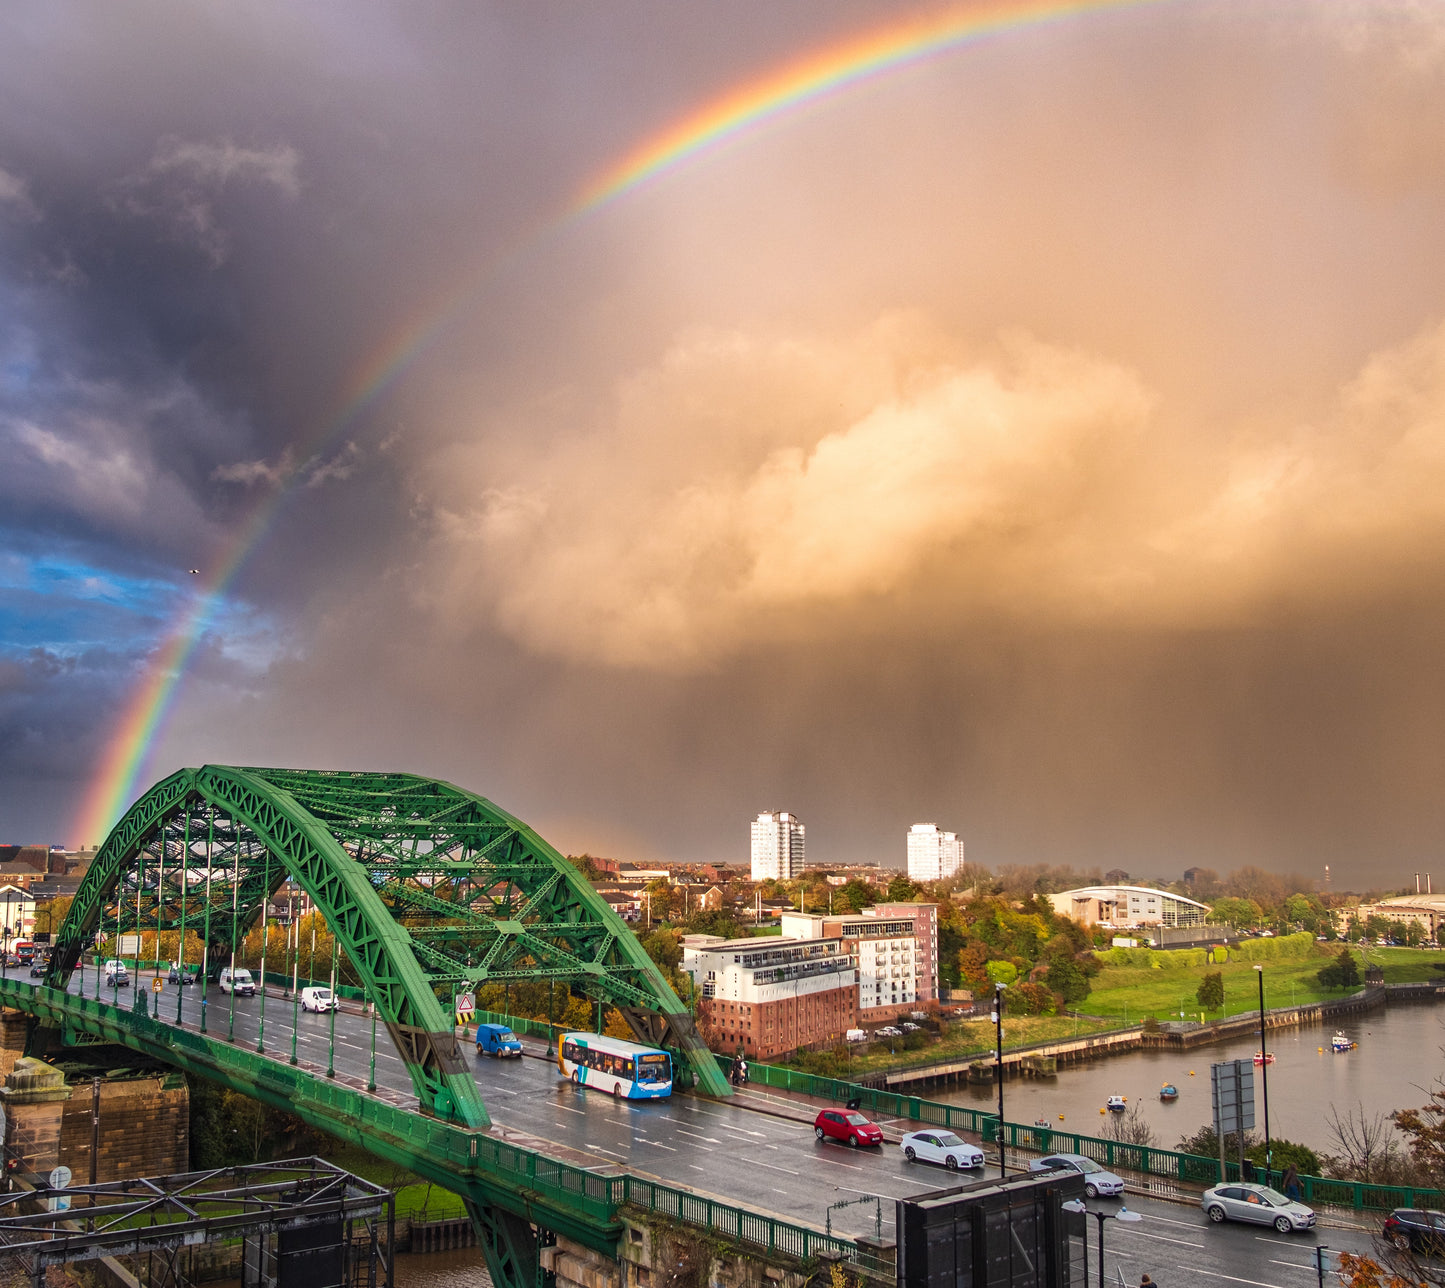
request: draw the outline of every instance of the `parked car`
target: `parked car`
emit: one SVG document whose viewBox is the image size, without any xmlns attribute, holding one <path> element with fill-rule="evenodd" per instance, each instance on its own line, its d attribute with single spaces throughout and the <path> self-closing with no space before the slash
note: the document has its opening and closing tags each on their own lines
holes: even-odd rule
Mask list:
<svg viewBox="0 0 1445 1288">
<path fill-rule="evenodd" d="M 1239 1183 L 1219 1186 L 1206 1190 L 1202 1196 L 1201 1205 L 1212 1222 L 1219 1223 L 1229 1219 L 1274 1226 L 1281 1233 L 1311 1228 L 1316 1224 L 1316 1215 L 1312 1209 L 1289 1198 L 1269 1186 L 1253 1183 Z"/>
<path fill-rule="evenodd" d="M 523 1046 L 507 1025 L 483 1023 L 477 1025 L 476 1036 L 476 1054 L 488 1054 L 497 1058 L 520 1058 L 523 1054 Z"/>
<path fill-rule="evenodd" d="M 196 968 L 188 968 L 177 962 L 170 962 L 168 974 L 168 981 L 173 984 L 190 985 L 195 983 L 197 972 Z"/>
<path fill-rule="evenodd" d="M 914 1022 L 904 1021 L 901 1026 L 902 1030 L 906 1033 L 919 1031 L 920 1026 Z"/>
<path fill-rule="evenodd" d="M 1062 1153 L 1029 1160 L 1030 1171 L 1073 1171 L 1085 1176 L 1085 1193 L 1088 1197 L 1107 1196 L 1116 1196 L 1123 1193 L 1124 1185 L 1122 1178 L 1106 1170 L 1091 1158 L 1078 1154 Z"/>
<path fill-rule="evenodd" d="M 319 1013 L 337 1010 L 339 1006 L 338 999 L 329 987 L 321 986 L 308 986 L 301 989 L 300 1004 L 302 1010 Z"/>
<path fill-rule="evenodd" d="M 880 1147 L 884 1139 L 881 1130 L 863 1115 L 855 1110 L 836 1110 L 826 1109 L 819 1112 L 815 1120 L 815 1135 L 818 1140 L 836 1140 L 854 1147 L 863 1146 Z"/>
<path fill-rule="evenodd" d="M 127 968 L 124 963 L 118 959 L 108 959 L 104 965 L 107 984 L 116 987 L 124 987 L 129 985 L 130 981 Z"/>
<path fill-rule="evenodd" d="M 1428 1254 L 1445 1255 L 1445 1213 L 1437 1210 L 1407 1209 L 1393 1210 L 1384 1223 L 1383 1236 L 1397 1248 Z"/>
<path fill-rule="evenodd" d="M 902 1030 L 894 1026 L 883 1026 L 875 1031 L 875 1037 L 898 1037 L 902 1036 Z"/>
<path fill-rule="evenodd" d="M 32 962 L 29 972 L 30 978 L 43 978 L 47 972 L 49 967 L 49 957 L 37 957 Z"/>
<path fill-rule="evenodd" d="M 984 1164 L 984 1154 L 980 1149 L 965 1142 L 952 1132 L 937 1130 L 924 1130 L 907 1133 L 901 1140 L 900 1147 L 908 1162 L 923 1161 L 943 1164 L 950 1170 L 979 1167 Z"/>
<path fill-rule="evenodd" d="M 226 967 L 221 970 L 218 983 L 221 992 L 248 997 L 254 996 L 256 991 L 255 983 L 248 969 Z"/>
</svg>

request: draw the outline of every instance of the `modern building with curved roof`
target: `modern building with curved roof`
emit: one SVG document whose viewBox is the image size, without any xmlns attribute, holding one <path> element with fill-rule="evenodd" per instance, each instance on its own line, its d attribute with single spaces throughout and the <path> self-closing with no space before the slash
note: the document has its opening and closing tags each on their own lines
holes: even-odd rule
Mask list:
<svg viewBox="0 0 1445 1288">
<path fill-rule="evenodd" d="M 1126 927 L 1153 925 L 1172 927 L 1205 925 L 1210 910 L 1206 905 L 1165 890 L 1129 885 L 1100 885 L 1080 888 L 1048 896 L 1054 911 L 1090 925 L 1098 924 Z"/>
</svg>

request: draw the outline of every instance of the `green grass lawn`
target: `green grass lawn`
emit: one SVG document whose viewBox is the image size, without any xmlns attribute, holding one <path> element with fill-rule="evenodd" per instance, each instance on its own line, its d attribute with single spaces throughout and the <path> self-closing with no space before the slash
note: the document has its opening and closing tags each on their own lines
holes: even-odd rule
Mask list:
<svg viewBox="0 0 1445 1288">
<path fill-rule="evenodd" d="M 396 1192 L 396 1218 L 414 1218 L 420 1222 L 457 1219 L 466 1216 L 464 1204 L 460 1196 L 439 1186 L 429 1183 L 410 1172 L 380 1159 L 353 1145 L 339 1143 L 328 1157 L 328 1162 Z"/>
<path fill-rule="evenodd" d="M 1183 1009 L 1186 1018 L 1198 1020 L 1201 1011 L 1194 997 L 1204 973 L 1218 968 L 1224 976 L 1225 1011 L 1208 1013 L 1207 1019 L 1257 1010 L 1259 1003 L 1259 977 L 1252 961 L 1243 959 L 1249 948 L 1243 944 L 1224 965 L 1180 965 L 1181 955 L 1162 952 L 1148 955 L 1161 964 L 1105 965 L 1080 1008 L 1087 1013 L 1135 1023 L 1150 1015 L 1162 1020 L 1178 1019 Z M 1341 997 L 1342 991 L 1322 989 L 1315 975 L 1339 951 L 1340 944 L 1314 944 L 1301 956 L 1262 960 L 1266 1007 L 1272 1009 Z M 1380 965 L 1388 983 L 1424 981 L 1445 973 L 1445 953 L 1425 949 L 1351 947 L 1361 966 Z"/>
</svg>

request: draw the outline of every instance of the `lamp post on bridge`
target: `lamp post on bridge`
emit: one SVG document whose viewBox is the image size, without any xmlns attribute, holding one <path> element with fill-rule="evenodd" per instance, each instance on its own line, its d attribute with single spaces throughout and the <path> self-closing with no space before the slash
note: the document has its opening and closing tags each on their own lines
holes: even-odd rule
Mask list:
<svg viewBox="0 0 1445 1288">
<path fill-rule="evenodd" d="M 1266 1046 L 1266 1019 L 1262 965 L 1256 964 L 1255 969 L 1258 976 L 1259 999 L 1260 1047 L 1260 1061 L 1265 1141 L 1265 1184 L 1271 1184 L 1271 1173 L 1272 1151 L 1270 1138 L 1268 1092 L 1268 1069 L 1269 1059 Z"/>
<path fill-rule="evenodd" d="M 1143 1219 L 1139 1213 L 1133 1212 L 1124 1207 L 1115 1212 L 1087 1208 L 1082 1200 L 1075 1199 L 1065 1202 L 1060 1205 L 1063 1210 L 1085 1215 L 1092 1215 L 1097 1219 L 1098 1227 L 1097 1235 L 1098 1253 L 1098 1280 L 1099 1288 L 1105 1288 L 1104 1231 L 1104 1222 L 1111 1219 L 1129 1222 L 1137 1222 Z M 1087 1269 L 1085 1275 L 1087 1281 Z"/>
<path fill-rule="evenodd" d="M 1005 984 L 996 981 L 994 1003 L 991 1017 L 996 1027 L 996 1069 L 998 1108 L 998 1118 L 997 1131 L 999 1151 L 999 1164 L 1001 1180 L 1006 1177 L 1004 1130 L 1004 1068 L 1002 1058 L 1004 996 Z"/>
</svg>

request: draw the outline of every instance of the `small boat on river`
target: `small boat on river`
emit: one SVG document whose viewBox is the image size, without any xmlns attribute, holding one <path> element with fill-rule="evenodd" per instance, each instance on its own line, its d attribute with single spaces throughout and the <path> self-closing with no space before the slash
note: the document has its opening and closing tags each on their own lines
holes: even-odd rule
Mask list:
<svg viewBox="0 0 1445 1288">
<path fill-rule="evenodd" d="M 1253 1056 L 1253 1063 L 1256 1067 L 1274 1065 L 1277 1056 L 1273 1053 L 1256 1052 Z"/>
<path fill-rule="evenodd" d="M 1350 1051 L 1356 1047 L 1357 1043 L 1349 1038 L 1341 1031 L 1336 1031 L 1331 1042 L 1332 1052 L 1339 1053 Z"/>
<path fill-rule="evenodd" d="M 1171 1083 L 1166 1083 L 1161 1088 L 1159 1095 L 1161 1101 L 1167 1102 L 1171 1102 L 1178 1099 L 1179 1095 L 1178 1087 Z"/>
<path fill-rule="evenodd" d="M 1122 1112 L 1126 1109 L 1127 1097 L 1116 1094 L 1109 1096 L 1106 1102 L 1106 1108 L 1111 1111 Z"/>
</svg>

